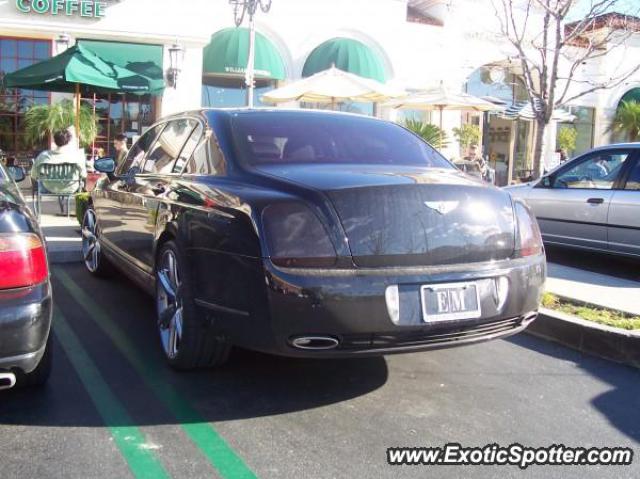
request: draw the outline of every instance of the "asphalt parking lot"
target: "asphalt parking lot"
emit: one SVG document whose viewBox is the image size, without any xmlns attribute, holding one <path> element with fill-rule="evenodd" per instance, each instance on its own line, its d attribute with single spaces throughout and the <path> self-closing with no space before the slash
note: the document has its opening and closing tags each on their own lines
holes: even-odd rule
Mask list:
<svg viewBox="0 0 640 479">
<path fill-rule="evenodd" d="M 546 246 L 547 261 L 559 264 L 624 279 L 636 281 L 640 281 L 640 260 L 614 255 L 608 255 L 555 246 Z"/>
<path fill-rule="evenodd" d="M 0 392 L 0 449 L 3 453 L 1 478 L 86 478 L 109 477 L 238 478 L 517 477 L 589 477 L 640 478 L 640 371 L 582 355 L 526 335 L 469 347 L 379 358 L 323 361 L 280 358 L 244 351 L 234 352 L 229 363 L 219 370 L 177 374 L 164 365 L 155 330 L 152 300 L 124 279 L 101 280 L 90 277 L 79 264 L 53 267 L 55 303 L 55 366 L 50 382 L 43 390 Z M 388 466 L 385 453 L 389 446 L 439 446 L 455 441 L 467 446 L 518 442 L 525 445 L 630 446 L 637 452 L 633 466 L 567 467 L 533 466 L 522 472 L 516 467 L 472 466 L 458 467 Z"/>
</svg>

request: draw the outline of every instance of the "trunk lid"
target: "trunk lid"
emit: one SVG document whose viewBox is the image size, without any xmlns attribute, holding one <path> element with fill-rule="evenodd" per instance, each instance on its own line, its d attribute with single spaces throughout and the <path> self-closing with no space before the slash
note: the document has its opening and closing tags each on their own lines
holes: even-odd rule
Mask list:
<svg viewBox="0 0 640 479">
<path fill-rule="evenodd" d="M 506 259 L 512 255 L 515 247 L 515 226 L 511 199 L 508 193 L 481 183 L 453 169 L 437 169 L 410 167 L 357 165 L 353 166 L 333 165 L 308 165 L 302 167 L 286 166 L 260 168 L 261 173 L 285 182 L 321 191 L 331 200 L 346 233 L 355 264 L 360 267 L 440 265 Z"/>
<path fill-rule="evenodd" d="M 511 201 L 509 195 L 496 189 L 481 186 L 434 184 L 414 184 L 410 185 L 380 186 L 331 191 L 327 192 L 340 217 L 347 236 L 355 264 L 361 267 L 436 265 L 506 259 L 514 252 L 514 221 Z"/>
</svg>

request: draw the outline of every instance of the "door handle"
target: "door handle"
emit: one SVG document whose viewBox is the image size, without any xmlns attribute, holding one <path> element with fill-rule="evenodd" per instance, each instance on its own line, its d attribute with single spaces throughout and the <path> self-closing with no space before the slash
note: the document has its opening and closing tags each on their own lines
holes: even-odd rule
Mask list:
<svg viewBox="0 0 640 479">
<path fill-rule="evenodd" d="M 588 200 L 587 198 L 587 203 L 596 205 L 598 204 L 602 204 L 604 203 L 604 199 L 602 198 L 589 198 Z"/>
</svg>

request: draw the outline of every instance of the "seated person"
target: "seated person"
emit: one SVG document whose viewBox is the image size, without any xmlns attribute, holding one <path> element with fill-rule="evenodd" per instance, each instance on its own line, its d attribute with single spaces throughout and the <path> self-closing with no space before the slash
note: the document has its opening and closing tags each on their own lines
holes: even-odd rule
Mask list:
<svg viewBox="0 0 640 479">
<path fill-rule="evenodd" d="M 51 150 L 45 150 L 37 156 L 31 171 L 31 175 L 34 182 L 34 189 L 37 188 L 37 180 L 39 180 L 39 170 L 41 165 L 46 164 L 59 164 L 66 163 L 77 164 L 80 169 L 81 180 L 85 180 L 87 175 L 86 162 L 85 158 L 81 151 L 76 147 L 75 140 L 72 143 L 73 135 L 68 129 L 55 132 L 53 137 L 56 148 Z M 71 194 L 77 192 L 79 188 L 77 179 L 66 182 L 42 180 L 41 193 L 66 194 Z"/>
</svg>

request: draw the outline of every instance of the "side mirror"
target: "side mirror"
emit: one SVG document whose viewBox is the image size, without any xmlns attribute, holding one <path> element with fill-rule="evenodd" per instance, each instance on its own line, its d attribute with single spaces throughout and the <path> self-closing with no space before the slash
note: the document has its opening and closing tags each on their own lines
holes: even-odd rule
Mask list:
<svg viewBox="0 0 640 479">
<path fill-rule="evenodd" d="M 8 165 L 7 170 L 11 178 L 17 183 L 21 182 L 22 181 L 26 178 L 26 174 L 25 169 L 19 166 L 9 166 Z"/>
<path fill-rule="evenodd" d="M 116 167 L 116 163 L 114 159 L 106 157 L 107 158 L 100 158 L 94 161 L 94 168 L 97 172 L 110 174 L 114 173 Z"/>
</svg>

